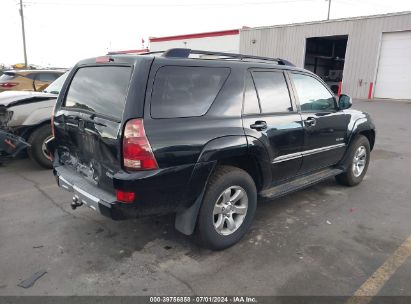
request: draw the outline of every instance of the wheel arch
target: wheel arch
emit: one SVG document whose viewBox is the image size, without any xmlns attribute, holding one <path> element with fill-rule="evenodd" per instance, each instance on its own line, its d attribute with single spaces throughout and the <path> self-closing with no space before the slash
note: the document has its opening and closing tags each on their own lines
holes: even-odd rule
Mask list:
<svg viewBox="0 0 411 304">
<path fill-rule="evenodd" d="M 176 229 L 186 235 L 191 235 L 194 231 L 197 222 L 199 210 L 200 209 L 205 191 L 209 182 L 210 177 L 218 167 L 227 165 L 239 168 L 247 172 L 252 178 L 256 185 L 257 191 L 261 190 L 267 181 L 259 159 L 259 153 L 261 154 L 261 149 L 250 150 L 248 140 L 245 136 L 227 136 L 217 138 L 207 143 L 204 147 L 194 168 L 188 187 L 187 203 L 184 209 L 177 213 L 175 224 Z"/>
</svg>

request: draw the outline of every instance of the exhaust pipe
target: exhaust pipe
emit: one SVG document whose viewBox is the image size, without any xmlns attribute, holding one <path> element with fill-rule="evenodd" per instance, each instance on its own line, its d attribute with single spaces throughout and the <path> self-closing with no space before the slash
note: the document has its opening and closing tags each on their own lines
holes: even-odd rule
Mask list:
<svg viewBox="0 0 411 304">
<path fill-rule="evenodd" d="M 83 204 L 79 199 L 77 196 L 73 196 L 71 206 L 72 209 L 74 210 L 78 207 L 82 206 Z"/>
</svg>

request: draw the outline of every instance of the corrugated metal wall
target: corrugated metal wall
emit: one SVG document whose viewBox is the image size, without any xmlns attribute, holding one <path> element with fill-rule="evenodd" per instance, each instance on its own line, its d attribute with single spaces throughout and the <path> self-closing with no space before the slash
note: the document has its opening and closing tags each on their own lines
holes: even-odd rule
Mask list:
<svg viewBox="0 0 411 304">
<path fill-rule="evenodd" d="M 343 92 L 355 98 L 368 98 L 369 82 L 375 82 L 378 64 L 379 53 L 382 33 L 387 32 L 411 30 L 411 12 L 370 17 L 335 20 L 321 22 L 247 29 L 240 30 L 240 53 L 283 58 L 289 60 L 300 67 L 304 67 L 306 38 L 339 35 L 348 35 L 348 39 L 343 76 Z"/>
</svg>

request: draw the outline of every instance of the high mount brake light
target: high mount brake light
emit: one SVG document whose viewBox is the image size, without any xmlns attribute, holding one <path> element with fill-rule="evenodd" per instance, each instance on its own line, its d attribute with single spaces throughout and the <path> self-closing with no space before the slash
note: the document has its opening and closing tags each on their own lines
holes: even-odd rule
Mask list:
<svg viewBox="0 0 411 304">
<path fill-rule="evenodd" d="M 123 142 L 123 162 L 125 169 L 132 171 L 145 170 L 150 170 L 157 169 L 158 165 L 153 153 L 149 142 L 146 136 L 142 119 L 132 119 L 127 122 L 124 129 Z"/>
<path fill-rule="evenodd" d="M 101 57 L 97 57 L 96 59 L 96 63 L 106 63 L 113 62 L 114 60 L 114 59 L 108 56 L 103 56 Z"/>
</svg>

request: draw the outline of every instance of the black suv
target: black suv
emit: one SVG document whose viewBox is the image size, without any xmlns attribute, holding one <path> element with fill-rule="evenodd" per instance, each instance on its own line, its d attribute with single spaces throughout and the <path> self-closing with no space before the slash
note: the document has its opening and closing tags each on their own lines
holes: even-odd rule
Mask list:
<svg viewBox="0 0 411 304">
<path fill-rule="evenodd" d="M 71 71 L 59 96 L 53 118 L 55 139 L 47 144 L 54 157 L 54 170 L 59 186 L 73 193 L 72 209 L 84 204 L 115 220 L 157 214 L 176 213 L 175 228 L 188 236 L 195 231 L 204 245 L 213 249 L 223 249 L 238 242 L 251 225 L 257 204 L 257 197 L 274 198 L 305 187 L 333 176 L 341 183 L 350 186 L 360 183 L 366 173 L 375 139 L 375 127 L 368 114 L 350 109 L 351 98 L 343 94 L 338 100 L 322 80 L 310 72 L 295 67 L 285 60 L 225 53 L 215 53 L 185 49 L 171 49 L 161 54 L 121 55 L 100 57 L 79 62 Z"/>
</svg>

